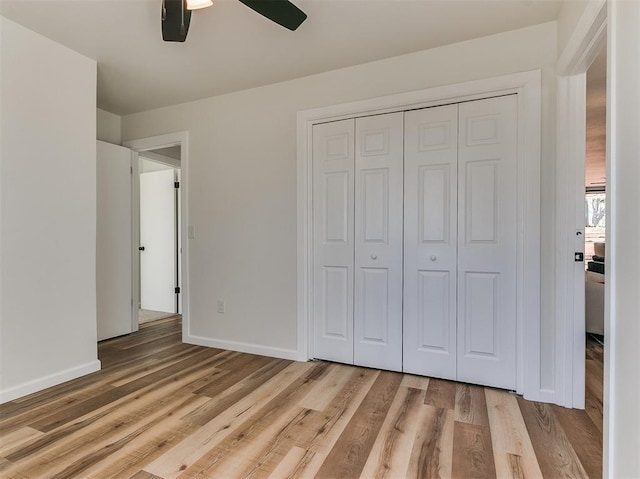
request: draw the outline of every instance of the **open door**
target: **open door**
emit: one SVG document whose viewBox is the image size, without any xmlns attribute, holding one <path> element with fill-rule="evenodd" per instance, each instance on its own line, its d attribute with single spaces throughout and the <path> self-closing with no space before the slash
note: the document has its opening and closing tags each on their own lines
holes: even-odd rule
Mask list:
<svg viewBox="0 0 640 479">
<path fill-rule="evenodd" d="M 132 161 L 138 155 L 127 148 L 99 141 L 97 145 L 97 241 L 96 245 L 97 319 L 98 341 L 130 333 L 133 329 L 132 274 L 133 268 L 131 245 L 132 241 Z"/>
<path fill-rule="evenodd" d="M 159 165 L 159 170 L 140 173 L 140 308 L 145 310 L 168 313 L 178 313 L 177 299 L 177 252 L 178 232 L 175 178 L 174 168 Z"/>
</svg>

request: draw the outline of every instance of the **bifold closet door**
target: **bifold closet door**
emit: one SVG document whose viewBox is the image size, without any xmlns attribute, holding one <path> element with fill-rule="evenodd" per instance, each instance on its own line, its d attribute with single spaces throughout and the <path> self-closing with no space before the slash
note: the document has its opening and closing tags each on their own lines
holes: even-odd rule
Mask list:
<svg viewBox="0 0 640 479">
<path fill-rule="evenodd" d="M 313 129 L 313 239 L 314 243 L 313 290 L 314 357 L 334 361 L 353 364 L 353 308 L 354 260 L 354 134 L 355 120 L 352 119 L 315 125 Z"/>
<path fill-rule="evenodd" d="M 405 372 L 452 379 L 456 378 L 456 287 L 457 251 L 457 176 L 458 134 L 458 105 L 449 105 L 405 112 L 405 158 L 404 261 L 404 311 L 403 352 Z"/>
<path fill-rule="evenodd" d="M 512 95 L 459 104 L 458 215 L 458 292 L 457 377 L 459 381 L 476 383 L 506 389 L 516 389 L 516 367 L 517 201 L 517 96 Z"/>
<path fill-rule="evenodd" d="M 403 112 L 356 118 L 355 193 L 354 341 L 354 364 L 364 366 L 397 371 L 402 371 L 402 300 L 403 210 Z"/>
</svg>

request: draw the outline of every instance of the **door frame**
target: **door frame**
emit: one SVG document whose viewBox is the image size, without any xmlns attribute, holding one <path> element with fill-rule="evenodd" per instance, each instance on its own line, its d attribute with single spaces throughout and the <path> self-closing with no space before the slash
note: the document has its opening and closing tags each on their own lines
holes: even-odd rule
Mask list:
<svg viewBox="0 0 640 479">
<path fill-rule="evenodd" d="M 555 294 L 556 329 L 555 402 L 566 407 L 584 409 L 585 405 L 585 275 L 583 262 L 575 262 L 573 258 L 574 252 L 584 251 L 584 220 L 586 128 L 586 72 L 604 44 L 607 33 L 607 0 L 590 0 L 573 33 L 557 62 L 557 116 L 556 189 L 556 246 L 555 261 L 556 265 Z"/>
<path fill-rule="evenodd" d="M 183 338 L 188 335 L 189 327 L 189 289 L 188 285 L 189 249 L 189 242 L 184 240 L 188 238 L 188 160 L 189 156 L 188 131 L 178 132 L 126 141 L 122 144 L 137 153 L 143 151 L 175 146 L 180 146 L 181 150 L 180 168 L 181 172 L 180 193 L 180 232 L 182 239 L 181 283 L 182 329 Z M 137 254 L 140 240 L 139 223 L 140 218 L 139 185 L 139 166 L 137 160 L 133 166 L 133 184 L 134 192 L 133 217 L 134 225 L 138 225 L 134 230 L 132 241 L 132 251 Z M 140 298 L 140 270 L 138 261 L 134 261 L 134 273 L 133 296 L 134 305 L 139 304 Z M 138 329 L 137 320 L 134 331 Z"/>
<path fill-rule="evenodd" d="M 534 70 L 376 98 L 300 111 L 297 116 L 297 342 L 298 360 L 313 359 L 312 341 L 313 293 L 312 136 L 313 125 L 332 121 L 475 100 L 514 93 L 518 94 L 518 125 L 523 125 L 518 130 L 518 189 L 522 194 L 518 201 L 517 266 L 518 281 L 517 290 L 517 392 L 532 400 L 546 399 L 540 387 L 540 206 L 541 70 Z"/>
</svg>

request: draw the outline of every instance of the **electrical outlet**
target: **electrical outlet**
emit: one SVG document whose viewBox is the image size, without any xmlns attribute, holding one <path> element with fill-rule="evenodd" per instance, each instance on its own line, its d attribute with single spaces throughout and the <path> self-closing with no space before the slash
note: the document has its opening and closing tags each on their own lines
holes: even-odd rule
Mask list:
<svg viewBox="0 0 640 479">
<path fill-rule="evenodd" d="M 223 314 L 225 313 L 225 304 L 224 300 L 218 300 L 217 303 L 217 312 Z"/>
</svg>

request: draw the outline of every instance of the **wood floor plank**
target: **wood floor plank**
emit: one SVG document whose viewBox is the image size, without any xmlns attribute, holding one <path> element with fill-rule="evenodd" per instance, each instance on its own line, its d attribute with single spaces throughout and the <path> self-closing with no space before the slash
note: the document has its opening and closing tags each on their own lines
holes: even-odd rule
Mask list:
<svg viewBox="0 0 640 479">
<path fill-rule="evenodd" d="M 400 388 L 389 410 L 360 476 L 363 479 L 376 478 L 376 479 L 405 477 L 409 465 L 413 443 L 417 433 L 418 423 L 415 419 L 419 414 L 419 410 L 424 407 L 424 390 L 411 388 Z"/>
<path fill-rule="evenodd" d="M 148 325 L 133 334 L 98 343 L 102 370 L 37 393 L 0 405 L 0 476 L 4 479 L 108 479 L 236 478 L 263 479 L 330 477 L 339 479 L 410 478 L 513 478 L 600 477 L 602 464 L 602 346 L 587 340 L 585 412 L 527 401 L 502 391 L 435 379 L 325 362 L 295 362 L 181 343 L 181 325 L 179 317 Z"/>
<path fill-rule="evenodd" d="M 428 381 L 429 383 L 427 393 L 424 400 L 424 403 L 435 407 L 454 410 L 455 409 L 456 387 L 456 382 L 433 378 Z"/>
<path fill-rule="evenodd" d="M 543 477 L 588 478 L 587 474 L 550 406 L 546 404 L 530 402 L 518 397 L 518 401 Z"/>
<path fill-rule="evenodd" d="M 11 460 L 18 461 L 31 457 L 46 454 L 53 448 L 57 448 L 56 453 L 52 455 L 58 459 L 65 454 L 65 450 L 74 451 L 81 446 L 86 446 L 94 440 L 100 440 L 105 434 L 108 438 L 112 427 L 121 434 L 124 425 L 156 410 L 163 402 L 172 398 L 176 400 L 182 398 L 181 389 L 184 385 L 186 393 L 190 394 L 194 388 L 198 387 L 200 381 L 207 381 L 215 376 L 215 370 L 202 370 L 195 368 L 200 378 L 194 382 L 194 377 L 188 374 L 190 370 L 184 370 L 182 379 L 176 377 L 171 381 L 149 385 L 145 389 L 138 391 L 134 401 L 130 401 L 125 397 L 90 412 L 74 421 L 46 434 L 14 451 L 7 457 Z M 164 398 L 168 390 L 172 393 Z"/>
<path fill-rule="evenodd" d="M 145 471 L 138 471 L 138 472 L 129 478 L 130 479 L 164 479 L 160 477 L 149 473 Z"/>
<path fill-rule="evenodd" d="M 268 477 L 281 461 L 281 459 L 293 445 L 304 445 L 325 442 L 327 437 L 332 435 L 336 438 L 332 442 L 332 446 L 346 426 L 347 421 L 353 414 L 370 387 L 371 381 L 367 381 L 367 377 L 374 378 L 374 374 L 353 375 L 358 370 L 352 366 L 336 365 L 330 365 L 321 376 L 313 373 L 308 376 L 317 378 L 308 393 L 296 403 L 290 406 L 299 409 L 299 413 L 288 421 L 269 425 L 268 430 L 261 433 L 260 438 L 253 442 L 251 449 L 250 462 L 244 469 L 237 472 L 240 476 L 249 479 L 258 479 Z M 322 412 L 303 407 L 309 397 L 315 395 L 322 395 L 328 380 L 331 384 L 336 373 L 342 374 L 347 377 L 339 382 L 345 385 L 337 394 L 330 393 L 333 398 Z M 347 411 L 349 401 L 354 406 L 351 411 Z M 270 434 L 275 428 L 278 434 Z M 338 419 L 343 419 L 342 423 L 338 423 Z M 223 472 L 218 469 L 217 474 Z"/>
<path fill-rule="evenodd" d="M 276 359 L 272 359 L 261 368 L 250 374 L 229 387 L 218 395 L 205 403 L 201 407 L 184 417 L 185 421 L 196 424 L 202 425 L 206 424 L 232 406 L 253 391 L 258 388 L 285 369 L 290 365 L 290 361 Z"/>
<path fill-rule="evenodd" d="M 341 364 L 335 364 L 330 366 L 325 375 L 318 381 L 318 386 L 311 391 L 300 401 L 299 406 L 306 409 L 312 409 L 317 411 L 321 411 L 328 407 L 331 402 L 338 393 L 350 379 L 352 368 Z"/>
<path fill-rule="evenodd" d="M 70 407 L 64 408 L 30 424 L 33 428 L 44 432 L 48 432 L 62 425 L 74 420 L 103 406 L 130 395 L 143 388 L 174 380 L 170 378 L 174 375 L 182 374 L 188 368 L 197 366 L 207 360 L 212 359 L 211 352 L 204 350 L 200 350 L 188 358 L 124 385 Z"/>
<path fill-rule="evenodd" d="M 290 384 L 300 380 L 313 366 L 309 363 L 292 363 L 284 370 L 262 386 L 232 406 L 190 435 L 162 456 L 145 467 L 145 471 L 153 473 L 165 479 L 174 479 L 199 460 L 214 447 L 238 429 L 243 423 L 251 418 Z"/>
<path fill-rule="evenodd" d="M 407 472 L 407 477 L 418 478 L 450 479 L 452 472 L 452 466 L 454 443 L 454 410 L 441 408 L 425 404 L 420 411 L 416 420 L 418 427 Z"/>
<path fill-rule="evenodd" d="M 309 410 L 309 412 L 303 420 L 294 425 L 290 432 L 290 441 L 281 441 L 281 445 L 284 449 L 275 452 L 284 452 L 291 445 L 296 445 L 300 447 L 322 455 L 324 457 L 330 452 L 371 388 L 380 373 L 374 370 L 348 367 L 348 381 L 327 407 L 322 411 Z M 261 459 L 265 457 L 263 452 Z"/>
<path fill-rule="evenodd" d="M 251 452 L 252 462 L 247 465 L 244 470 L 239 470 L 238 475 L 257 479 L 269 476 L 292 447 L 297 446 L 314 454 L 312 461 L 296 469 L 298 474 L 305 476 L 314 475 L 319 469 L 326 455 L 333 447 L 371 388 L 380 373 L 374 370 L 350 367 L 346 367 L 349 378 L 346 384 L 323 411 L 305 409 L 278 434 L 264 440 L 258 453 Z M 313 376 L 319 379 L 315 382 L 320 383 L 325 376 Z"/>
<path fill-rule="evenodd" d="M 602 366 L 592 360 L 587 359 L 586 364 L 585 389 L 585 409 L 587 414 L 592 420 L 594 424 L 602 434 L 603 428 L 603 375 Z"/>
<path fill-rule="evenodd" d="M 420 389 L 427 390 L 428 388 L 430 378 L 426 377 L 409 374 L 404 374 L 403 379 L 401 385 L 403 387 L 408 387 L 416 389 Z"/>
<path fill-rule="evenodd" d="M 268 477 L 268 479 L 281 479 L 283 478 L 292 479 L 313 478 L 320 467 L 325 458 L 318 453 L 295 446 L 294 445 Z"/>
<path fill-rule="evenodd" d="M 385 417 L 402 379 L 402 374 L 386 372 L 381 373 L 349 423 L 347 427 L 329 454 L 315 477 L 319 478 L 356 477 L 361 473 Z"/>
<path fill-rule="evenodd" d="M 0 457 L 5 457 L 25 444 L 34 440 L 45 434 L 30 427 L 22 427 L 24 428 L 17 429 L 11 432 L 3 431 L 0 435 Z"/>
<path fill-rule="evenodd" d="M 456 386 L 455 407 L 455 419 L 456 421 L 488 427 L 489 423 L 485 395 L 483 387 L 466 384 L 460 384 Z"/>
<path fill-rule="evenodd" d="M 122 448 L 156 424 L 163 422 L 167 415 L 171 415 L 175 409 L 190 408 L 197 406 L 204 399 L 191 393 L 199 384 L 187 370 L 185 376 L 180 380 L 149 391 L 127 406 L 118 408 L 109 408 L 106 414 L 99 415 L 105 420 L 100 422 L 89 416 L 62 431 L 47 435 L 8 456 L 9 460 L 15 461 L 15 468 L 19 471 L 28 471 L 36 477 L 72 477 L 108 456 L 112 457 Z M 195 371 L 198 376 L 209 377 L 207 369 Z"/>
<path fill-rule="evenodd" d="M 236 354 L 216 367 L 229 372 L 225 377 L 220 379 L 205 386 L 195 393 L 214 398 L 236 384 L 237 382 L 268 364 L 273 359 L 267 357 L 248 354 Z"/>
<path fill-rule="evenodd" d="M 104 455 L 102 449 L 96 449 L 91 460 L 85 457 L 83 461 L 78 464 L 77 469 L 82 468 L 82 473 L 85 477 L 106 478 L 128 477 L 158 457 L 196 429 L 194 425 L 181 421 L 180 417 L 207 399 L 189 394 L 183 401 L 170 408 L 166 408 L 164 413 L 156 419 L 146 421 L 135 429 L 128 436 L 122 436 L 121 442 L 117 445 L 108 444 L 109 455 Z"/>
<path fill-rule="evenodd" d="M 490 432 L 487 427 L 459 422 L 455 422 L 454 429 L 454 442 L 456 446 L 454 450 L 453 457 L 452 472 L 451 477 L 455 479 L 482 478 L 487 479 L 497 478 L 494 463 Z"/>
<path fill-rule="evenodd" d="M 243 456 L 256 454 L 268 439 L 262 433 L 267 429 L 275 433 L 279 430 L 285 430 L 295 423 L 298 416 L 303 411 L 296 405 L 309 391 L 315 384 L 315 380 L 310 378 L 316 377 L 317 371 L 326 369 L 328 365 L 321 363 L 315 363 L 309 370 L 306 376 L 301 377 L 289 385 L 238 427 L 235 431 L 224 439 L 186 470 L 178 477 L 183 478 L 210 477 L 225 477 L 229 468 L 233 470 L 243 466 L 229 463 L 237 462 L 236 457 L 232 452 L 241 447 L 245 452 Z"/>
<path fill-rule="evenodd" d="M 569 409 L 554 405 L 550 407 L 572 446 L 590 479 L 596 479 L 602 477 L 602 448 L 603 444 L 601 432 L 590 418 L 583 413 L 585 412 L 575 409 Z"/>
<path fill-rule="evenodd" d="M 499 477 L 517 477 L 521 475 L 526 478 L 543 479 L 528 432 L 515 396 L 507 392 L 486 388 L 485 393 L 495 467 Z"/>
</svg>

